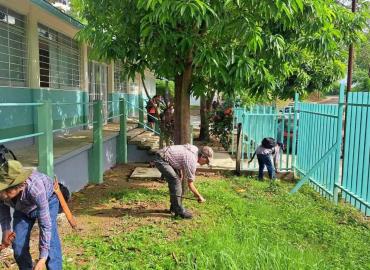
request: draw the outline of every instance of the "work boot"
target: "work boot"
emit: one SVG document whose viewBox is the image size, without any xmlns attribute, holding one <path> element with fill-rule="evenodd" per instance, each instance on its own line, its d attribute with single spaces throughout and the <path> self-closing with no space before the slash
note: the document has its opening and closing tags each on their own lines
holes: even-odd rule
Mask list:
<svg viewBox="0 0 370 270">
<path fill-rule="evenodd" d="M 181 213 L 177 213 L 176 212 L 175 217 L 180 217 L 184 219 L 192 219 L 192 217 L 193 217 L 191 213 L 187 211 L 185 211 Z"/>
</svg>

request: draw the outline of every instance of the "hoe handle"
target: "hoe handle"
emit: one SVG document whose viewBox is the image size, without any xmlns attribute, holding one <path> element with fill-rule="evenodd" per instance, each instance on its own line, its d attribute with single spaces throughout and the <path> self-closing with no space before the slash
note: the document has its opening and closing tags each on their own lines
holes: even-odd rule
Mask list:
<svg viewBox="0 0 370 270">
<path fill-rule="evenodd" d="M 77 225 L 76 221 L 68 206 L 67 202 L 65 200 L 63 195 L 60 190 L 58 181 L 56 177 L 55 176 L 54 185 L 54 192 L 55 192 L 57 196 L 63 211 L 64 212 L 69 223 L 73 229 L 76 229 Z"/>
</svg>

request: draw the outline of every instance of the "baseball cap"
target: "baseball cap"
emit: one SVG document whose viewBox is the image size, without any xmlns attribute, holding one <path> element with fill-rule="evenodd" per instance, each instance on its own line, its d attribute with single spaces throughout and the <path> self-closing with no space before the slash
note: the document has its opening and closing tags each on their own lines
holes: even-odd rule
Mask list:
<svg viewBox="0 0 370 270">
<path fill-rule="evenodd" d="M 203 156 L 207 157 L 208 161 L 208 164 L 211 164 L 213 160 L 214 154 L 214 152 L 212 148 L 208 146 L 203 146 L 205 147 L 202 147 L 200 151 Z"/>
</svg>

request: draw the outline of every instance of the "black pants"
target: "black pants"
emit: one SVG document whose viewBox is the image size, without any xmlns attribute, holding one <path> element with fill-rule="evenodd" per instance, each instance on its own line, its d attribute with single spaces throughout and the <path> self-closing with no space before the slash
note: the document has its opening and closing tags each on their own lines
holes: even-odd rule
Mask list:
<svg viewBox="0 0 370 270">
<path fill-rule="evenodd" d="M 185 210 L 182 204 L 181 195 L 182 197 L 182 187 L 181 180 L 179 176 L 176 172 L 174 168 L 166 161 L 162 159 L 158 154 L 155 159 L 153 161 L 158 170 L 162 173 L 162 175 L 166 180 L 168 183 L 169 190 L 170 196 L 171 210 L 175 212 L 177 214 L 181 214 L 185 212 Z"/>
</svg>

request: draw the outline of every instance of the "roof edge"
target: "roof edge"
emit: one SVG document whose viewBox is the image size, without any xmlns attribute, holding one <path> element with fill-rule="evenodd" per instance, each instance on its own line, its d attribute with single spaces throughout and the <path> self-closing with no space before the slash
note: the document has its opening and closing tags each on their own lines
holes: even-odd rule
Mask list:
<svg viewBox="0 0 370 270">
<path fill-rule="evenodd" d="M 84 25 L 80 22 L 72 17 L 70 15 L 66 14 L 48 2 L 47 2 L 44 0 L 31 0 L 32 3 L 36 5 L 54 15 L 73 26 L 79 29 L 85 28 L 84 27 Z"/>
</svg>

